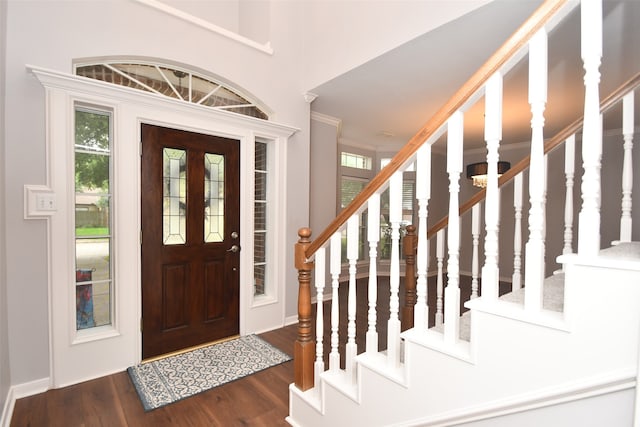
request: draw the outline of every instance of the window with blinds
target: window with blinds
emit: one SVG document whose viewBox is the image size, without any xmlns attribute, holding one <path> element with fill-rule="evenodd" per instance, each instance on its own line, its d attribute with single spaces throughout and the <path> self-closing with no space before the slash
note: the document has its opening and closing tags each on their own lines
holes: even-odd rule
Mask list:
<svg viewBox="0 0 640 427">
<path fill-rule="evenodd" d="M 375 174 L 373 170 L 373 157 L 372 153 L 351 149 L 340 151 L 339 204 L 339 211 L 348 206 L 351 202 L 364 188 Z M 359 223 L 359 234 L 358 259 L 363 260 L 367 258 L 366 243 L 366 212 L 360 216 Z M 347 263 L 346 248 L 346 229 L 342 235 L 342 262 Z"/>
<path fill-rule="evenodd" d="M 400 227 L 400 247 L 402 247 L 402 239 L 406 233 L 406 226 L 414 223 L 416 210 L 415 187 L 415 173 L 412 165 L 403 175 L 402 202 L 402 217 Z M 380 259 L 390 259 L 391 249 L 391 225 L 389 221 L 389 190 L 387 189 L 381 196 L 381 228 L 379 253 Z M 392 159 L 386 158 L 379 161 L 382 169 Z M 400 251 L 401 257 L 403 256 L 402 251 Z"/>
</svg>

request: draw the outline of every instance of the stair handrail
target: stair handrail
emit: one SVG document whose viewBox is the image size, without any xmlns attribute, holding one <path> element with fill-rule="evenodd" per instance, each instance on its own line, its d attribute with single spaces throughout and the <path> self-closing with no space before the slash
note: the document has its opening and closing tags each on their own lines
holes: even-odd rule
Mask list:
<svg viewBox="0 0 640 427">
<path fill-rule="evenodd" d="M 347 221 L 353 215 L 366 204 L 370 197 L 384 185 L 411 157 L 415 155 L 420 147 L 442 127 L 453 114 L 465 105 L 479 89 L 483 87 L 489 78 L 502 68 L 506 63 L 514 57 L 531 38 L 536 33 L 554 18 L 557 12 L 567 4 L 570 0 L 546 0 L 507 40 L 417 132 L 392 159 L 365 187 L 336 217 L 321 233 L 306 246 L 304 254 L 307 260 L 311 259 L 314 253 L 326 243 Z"/>
<path fill-rule="evenodd" d="M 552 25 L 563 17 L 563 11 L 568 13 L 572 8 L 566 7 L 573 2 L 569 0 L 545 0 L 533 13 L 506 41 L 454 94 L 418 131 L 392 159 L 388 165 L 376 175 L 352 201 L 315 239 L 311 240 L 311 229 L 302 227 L 298 233 L 300 238 L 295 246 L 294 254 L 295 266 L 298 271 L 299 292 L 298 297 L 298 329 L 297 338 L 294 344 L 294 383 L 298 389 L 304 391 L 314 387 L 314 359 L 316 347 L 312 335 L 310 279 L 315 263 L 314 256 L 319 249 L 324 247 L 333 236 L 353 217 L 393 179 L 392 177 L 418 155 L 418 151 L 426 144 L 433 144 L 441 132 L 451 119 L 465 108 L 486 86 L 491 78 L 516 62 L 529 42 L 548 25 Z M 395 336 L 393 348 L 387 349 L 390 361 L 399 361 L 399 336 Z M 355 343 L 351 342 L 351 361 L 346 366 L 352 367 Z"/>
<path fill-rule="evenodd" d="M 640 85 L 640 72 L 637 73 L 615 90 L 600 103 L 600 112 L 603 113 L 620 101 L 628 93 Z M 576 133 L 583 126 L 583 116 L 564 128 L 553 137 L 546 141 L 544 147 L 544 154 L 547 154 L 565 142 L 567 138 Z M 508 183 L 520 173 L 528 168 L 530 164 L 531 156 L 529 155 L 517 163 L 502 175 L 498 178 L 498 189 Z M 486 198 L 486 189 L 482 188 L 459 207 L 459 216 L 460 216 L 472 209 L 474 205 L 482 201 Z M 430 239 L 440 230 L 446 228 L 449 216 L 446 215 L 427 230 L 427 238 Z"/>
</svg>

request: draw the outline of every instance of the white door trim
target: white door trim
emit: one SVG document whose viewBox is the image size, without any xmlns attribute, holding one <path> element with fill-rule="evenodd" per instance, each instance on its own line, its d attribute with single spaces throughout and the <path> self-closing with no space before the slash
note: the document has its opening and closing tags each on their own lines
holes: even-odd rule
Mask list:
<svg viewBox="0 0 640 427">
<path fill-rule="evenodd" d="M 139 362 L 141 357 L 141 334 L 139 328 L 141 314 L 140 265 L 140 158 L 139 153 L 140 123 L 148 123 L 238 139 L 241 145 L 241 246 L 240 333 L 247 334 L 282 326 L 284 322 L 284 295 L 286 246 L 283 238 L 286 225 L 286 147 L 288 139 L 297 129 L 288 126 L 210 108 L 81 77 L 31 66 L 26 67 L 46 88 L 46 109 L 47 185 L 56 194 L 57 210 L 48 221 L 50 356 L 51 386 L 57 388 L 120 371 Z M 73 151 L 73 114 L 75 103 L 93 104 L 113 110 L 114 203 L 112 211 L 114 223 L 114 293 L 115 313 L 112 325 L 76 332 L 73 282 L 75 284 L 74 211 Z M 273 226 L 272 242 L 269 251 L 275 255 L 269 279 L 273 285 L 264 297 L 253 299 L 253 209 L 254 143 L 256 139 L 268 142 L 273 149 L 274 178 L 270 184 Z"/>
</svg>

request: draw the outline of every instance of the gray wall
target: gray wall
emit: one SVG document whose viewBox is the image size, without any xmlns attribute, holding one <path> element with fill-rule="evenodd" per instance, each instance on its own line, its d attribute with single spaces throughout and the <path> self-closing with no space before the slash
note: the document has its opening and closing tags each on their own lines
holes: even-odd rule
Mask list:
<svg viewBox="0 0 640 427">
<path fill-rule="evenodd" d="M 6 403 L 6 399 L 10 385 L 10 370 L 8 340 L 7 303 L 7 290 L 5 254 L 5 230 L 6 226 L 5 219 L 5 215 L 0 215 L 0 414 Z M 6 39 L 6 2 L 0 2 L 0 99 L 5 99 L 5 61 Z M 0 109 L 0 160 L 0 180 L 3 184 L 0 187 L 0 212 L 4 212 L 5 208 L 5 188 L 4 184 L 5 168 L 5 110 L 4 107 Z"/>
<path fill-rule="evenodd" d="M 270 41 L 276 55 L 266 54 L 138 3 L 127 1 L 87 2 L 10 1 L 1 3 L 7 9 L 6 44 L 6 92 L 3 98 L 6 111 L 4 178 L 6 201 L 1 217 L 9 224 L 3 240 L 11 250 L 6 252 L 2 292 L 6 290 L 8 305 L 0 304 L 0 342 L 5 356 L 8 342 L 9 358 L 1 356 L 2 388 L 6 383 L 7 358 L 11 363 L 11 383 L 19 384 L 49 377 L 49 366 L 46 225 L 44 220 L 23 220 L 23 189 L 25 184 L 46 184 L 45 144 L 44 89 L 25 69 L 26 64 L 72 73 L 72 60 L 79 58 L 118 55 L 140 56 L 165 59 L 211 72 L 233 83 L 262 101 L 275 112 L 274 120 L 301 129 L 291 138 L 287 149 L 288 175 L 286 191 L 288 195 L 286 247 L 293 248 L 300 224 L 308 224 L 309 164 L 309 105 L 303 98 L 300 59 L 303 55 L 301 40 L 290 35 L 301 33 L 302 10 L 298 2 L 274 2 L 269 9 L 271 28 Z M 287 251 L 286 301 L 285 316 L 294 316 L 297 311 L 297 285 L 292 249 Z M 11 327 L 7 335 L 5 317 Z M 100 30 L 96 32 L 96 23 L 100 23 Z"/>
<path fill-rule="evenodd" d="M 311 150 L 310 189 L 310 221 L 309 225 L 312 231 L 312 238 L 318 235 L 336 216 L 337 171 L 338 139 L 336 126 L 317 120 L 311 120 Z"/>
</svg>

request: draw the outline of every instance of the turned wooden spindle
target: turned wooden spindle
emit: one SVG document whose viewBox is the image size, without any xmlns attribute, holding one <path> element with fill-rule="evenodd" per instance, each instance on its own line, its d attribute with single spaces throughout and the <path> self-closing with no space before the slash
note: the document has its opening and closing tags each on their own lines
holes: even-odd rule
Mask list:
<svg viewBox="0 0 640 427">
<path fill-rule="evenodd" d="M 294 381 L 296 386 L 303 391 L 310 389 L 314 386 L 314 368 L 315 342 L 312 337 L 312 319 L 310 282 L 311 272 L 314 266 L 313 262 L 309 262 L 305 256 L 305 252 L 311 242 L 310 237 L 312 231 L 308 228 L 301 228 L 298 233 L 299 239 L 295 246 L 295 266 L 298 271 L 299 290 L 298 299 L 298 321 L 297 338 L 294 344 Z"/>
<path fill-rule="evenodd" d="M 405 259 L 405 303 L 402 311 L 401 322 L 401 331 L 413 328 L 414 324 L 414 307 L 416 303 L 416 276 L 415 267 L 417 243 L 416 227 L 413 225 L 406 226 L 406 233 L 403 239 L 403 252 Z"/>
</svg>

